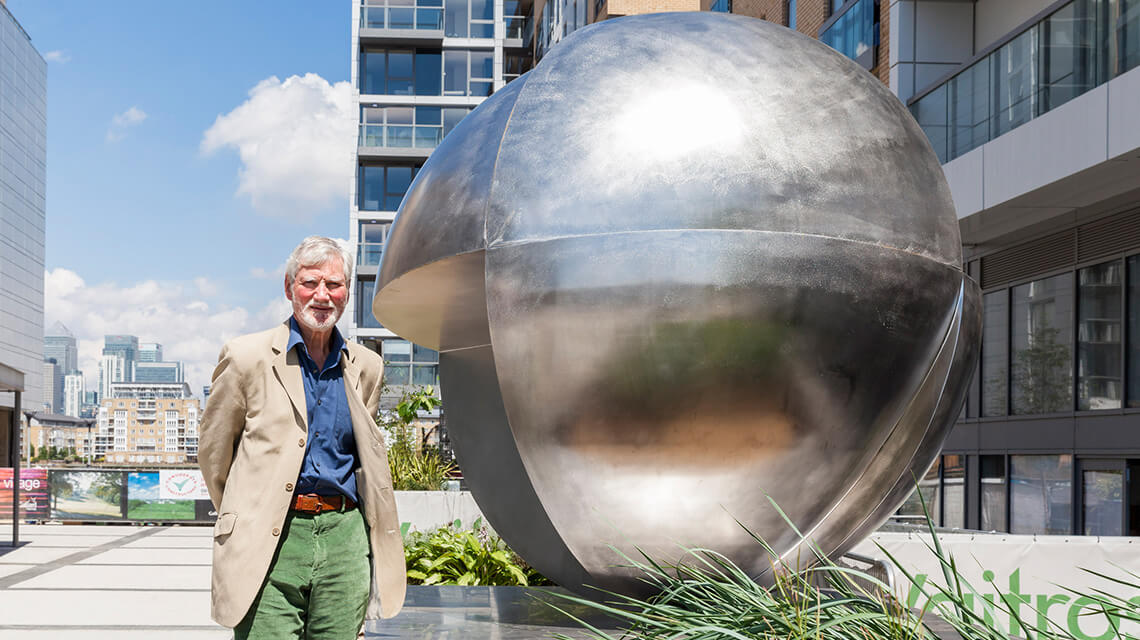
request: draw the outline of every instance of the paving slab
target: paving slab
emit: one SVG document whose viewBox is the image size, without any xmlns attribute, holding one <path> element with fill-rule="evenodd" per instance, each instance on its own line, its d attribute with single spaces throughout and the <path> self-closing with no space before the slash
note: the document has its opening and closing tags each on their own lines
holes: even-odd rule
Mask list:
<svg viewBox="0 0 1140 640">
<path fill-rule="evenodd" d="M 95 591 L 140 590 L 158 591 L 166 589 L 180 591 L 209 591 L 211 567 L 197 565 L 175 566 L 115 566 L 75 564 L 62 567 L 15 584 L 9 590 L 43 589 L 84 590 Z"/>
<path fill-rule="evenodd" d="M 158 549 L 123 546 L 111 549 L 82 560 L 79 564 L 132 565 L 210 565 L 212 551 L 208 546 L 204 548 L 196 548 Z"/>
</svg>

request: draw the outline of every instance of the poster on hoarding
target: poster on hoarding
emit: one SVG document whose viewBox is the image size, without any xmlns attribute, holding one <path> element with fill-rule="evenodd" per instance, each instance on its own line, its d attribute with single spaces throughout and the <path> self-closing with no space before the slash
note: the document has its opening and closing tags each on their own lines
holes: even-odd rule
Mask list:
<svg viewBox="0 0 1140 640">
<path fill-rule="evenodd" d="M 132 472 L 127 474 L 127 518 L 143 520 L 196 520 L 195 499 L 171 499 L 163 497 L 161 472 Z"/>
<path fill-rule="evenodd" d="M 201 471 L 197 469 L 173 469 L 159 471 L 159 498 L 166 500 L 177 500 L 181 499 L 198 500 L 209 500 L 209 495 Z"/>
<path fill-rule="evenodd" d="M 20 520 L 43 520 L 49 517 L 49 499 L 47 470 L 38 468 L 21 468 L 20 473 L 19 493 L 20 513 Z M 1 518 L 7 518 L 12 511 L 13 489 L 13 468 L 3 466 L 0 470 L 0 510 Z"/>
<path fill-rule="evenodd" d="M 1020 618 L 1042 628 L 1050 622 L 1079 640 L 1106 640 L 1110 638 L 1140 638 L 1140 622 L 1114 617 L 1111 621 L 1100 614 L 1095 601 L 1083 594 L 1094 594 L 1097 590 L 1140 604 L 1140 592 L 1120 567 L 1135 570 L 1137 554 L 1135 538 L 1120 537 L 1048 536 L 1001 534 L 939 534 L 939 540 L 946 553 L 953 556 L 960 576 L 975 588 L 976 594 L 965 588 L 964 604 L 979 615 L 986 625 L 1005 634 L 1024 637 L 1024 631 L 1018 621 L 993 603 L 1007 601 Z M 914 581 L 908 580 L 901 571 L 896 574 L 897 595 L 910 609 L 923 608 L 927 603 L 926 594 L 938 594 L 934 584 L 945 584 L 941 564 L 929 547 L 929 535 L 888 532 L 877 532 L 854 549 L 857 553 L 885 560 L 888 552 Z M 1095 571 L 1124 581 L 1115 582 L 1097 577 L 1088 571 Z M 1119 635 L 1110 627 L 1114 624 L 1119 628 Z"/>
<path fill-rule="evenodd" d="M 74 471 L 53 469 L 49 471 L 51 517 L 55 519 L 87 520 L 92 519 L 116 519 L 124 517 L 123 506 L 124 473 L 120 471 Z"/>
</svg>

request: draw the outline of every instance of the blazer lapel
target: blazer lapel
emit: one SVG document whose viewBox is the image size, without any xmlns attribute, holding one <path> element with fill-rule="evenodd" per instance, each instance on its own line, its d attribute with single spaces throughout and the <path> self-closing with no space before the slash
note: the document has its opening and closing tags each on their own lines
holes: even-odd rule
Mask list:
<svg viewBox="0 0 1140 640">
<path fill-rule="evenodd" d="M 273 349 L 275 353 L 272 366 L 278 380 L 284 388 L 292 404 L 301 425 L 307 430 L 307 403 L 304 393 L 304 386 L 300 364 L 295 351 L 287 350 L 289 335 L 289 328 L 287 322 L 277 329 L 273 339 Z"/>
<path fill-rule="evenodd" d="M 351 348 L 342 357 L 342 368 L 353 425 L 354 434 L 357 438 L 358 446 L 361 441 L 361 430 L 365 431 L 373 442 L 380 442 L 380 437 L 373 418 L 368 418 L 368 412 L 360 393 L 360 371 L 353 358 Z"/>
</svg>

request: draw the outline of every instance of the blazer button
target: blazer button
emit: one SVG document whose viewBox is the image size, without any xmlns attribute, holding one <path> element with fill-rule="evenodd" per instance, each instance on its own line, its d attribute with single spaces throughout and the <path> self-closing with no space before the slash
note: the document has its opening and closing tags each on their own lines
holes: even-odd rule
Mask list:
<svg viewBox="0 0 1140 640">
<path fill-rule="evenodd" d="M 293 483 L 286 483 L 285 486 L 285 490 L 289 492 L 292 492 L 294 487 Z"/>
<path fill-rule="evenodd" d="M 280 532 L 280 529 L 275 527 L 274 529 L 273 527 L 272 534 L 274 536 L 279 536 Z"/>
<path fill-rule="evenodd" d="M 300 447 L 304 447 L 305 443 L 305 442 L 304 438 L 300 438 L 298 441 L 298 446 Z"/>
</svg>

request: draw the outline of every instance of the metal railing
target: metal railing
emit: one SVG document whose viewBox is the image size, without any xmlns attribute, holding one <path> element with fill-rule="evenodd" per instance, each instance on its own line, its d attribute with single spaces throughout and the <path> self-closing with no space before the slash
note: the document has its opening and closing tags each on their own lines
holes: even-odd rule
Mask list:
<svg viewBox="0 0 1140 640">
<path fill-rule="evenodd" d="M 414 0 L 363 0 L 360 9 L 360 27 L 367 29 L 419 30 L 443 30 L 443 13 L 442 0 L 425 0 L 418 2 Z"/>
<path fill-rule="evenodd" d="M 439 145 L 443 137 L 443 125 L 398 125 L 360 124 L 358 146 L 364 147 L 399 148 L 433 149 Z"/>
<path fill-rule="evenodd" d="M 949 77 L 921 92 L 908 102 L 910 110 L 930 140 L 941 162 L 945 163 L 1081 95 L 1140 64 L 1140 3 L 1119 3 L 1115 0 L 1074 0 L 1056 9 L 1040 20 L 1005 39 Z"/>
</svg>

